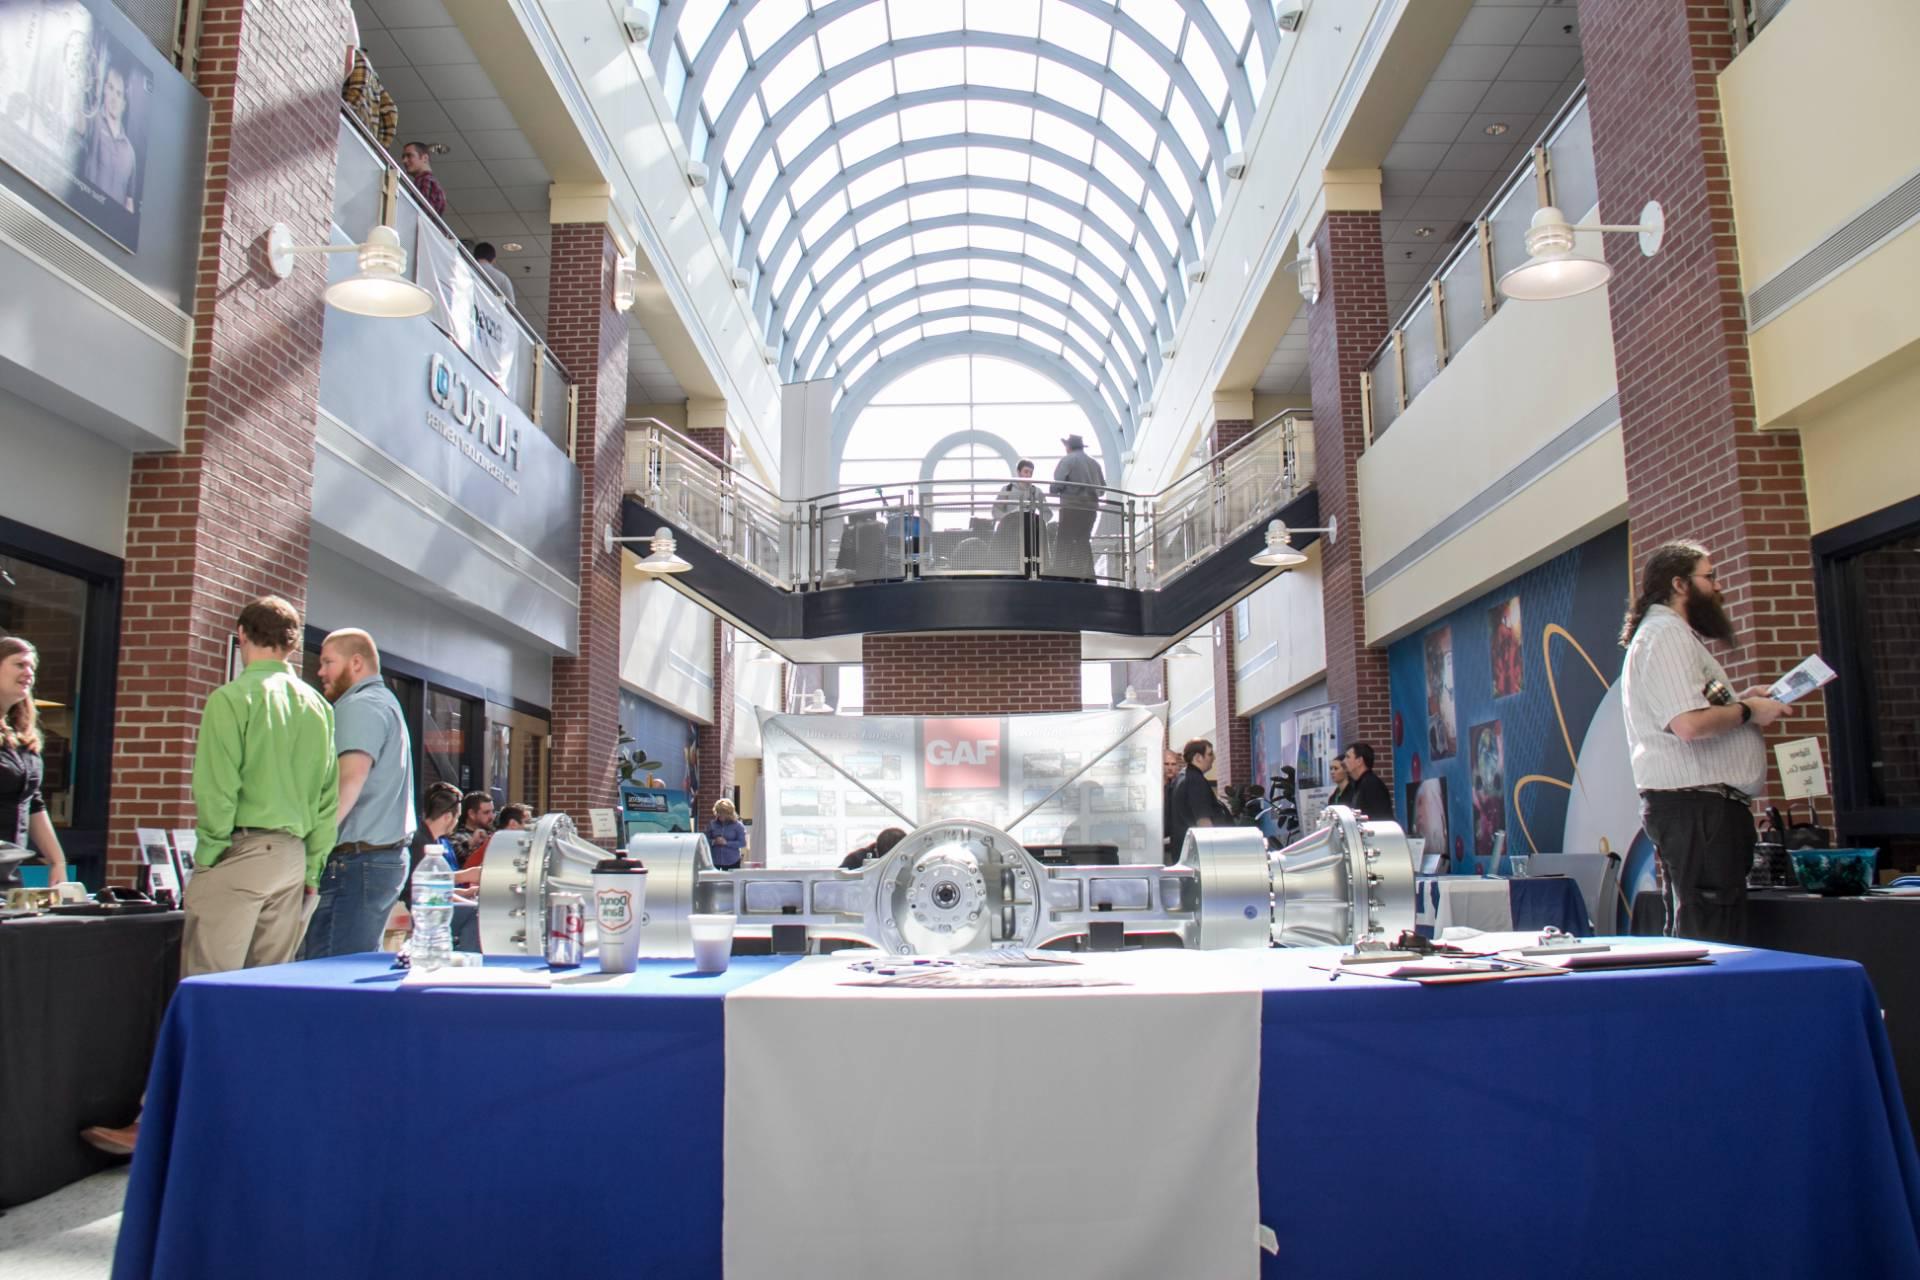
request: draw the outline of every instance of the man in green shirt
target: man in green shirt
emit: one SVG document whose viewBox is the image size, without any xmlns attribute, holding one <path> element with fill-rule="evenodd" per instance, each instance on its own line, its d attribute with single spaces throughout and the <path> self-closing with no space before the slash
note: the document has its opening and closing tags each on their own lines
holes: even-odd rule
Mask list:
<svg viewBox="0 0 1920 1280">
<path fill-rule="evenodd" d="M 296 956 L 305 927 L 306 908 L 337 835 L 338 775 L 332 708 L 288 663 L 303 634 L 299 614 L 287 601 L 267 596 L 248 605 L 237 621 L 238 640 L 245 668 L 239 677 L 214 691 L 203 713 L 195 754 L 193 790 L 197 814 L 196 870 L 185 891 L 184 976 L 288 962 Z"/>
</svg>

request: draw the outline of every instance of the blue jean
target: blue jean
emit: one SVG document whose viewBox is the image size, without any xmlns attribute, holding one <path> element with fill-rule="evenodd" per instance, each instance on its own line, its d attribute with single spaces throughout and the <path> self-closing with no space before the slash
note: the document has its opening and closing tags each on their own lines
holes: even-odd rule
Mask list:
<svg viewBox="0 0 1920 1280">
<path fill-rule="evenodd" d="M 322 873 L 318 904 L 310 922 L 299 958 L 304 959 L 378 951 L 385 922 L 409 874 L 409 853 L 404 847 L 381 852 L 330 856 Z"/>
</svg>

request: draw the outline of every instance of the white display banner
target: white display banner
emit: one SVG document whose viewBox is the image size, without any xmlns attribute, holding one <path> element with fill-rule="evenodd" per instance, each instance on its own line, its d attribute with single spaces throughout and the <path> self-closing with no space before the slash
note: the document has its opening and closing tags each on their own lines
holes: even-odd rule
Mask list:
<svg viewBox="0 0 1920 1280">
<path fill-rule="evenodd" d="M 423 218 L 416 235 L 419 284 L 428 291 L 434 301 L 434 323 L 449 335 L 486 375 L 511 396 L 515 395 L 516 355 L 520 340 L 520 332 L 504 300 L 485 282 L 452 242 L 446 240 Z"/>
<path fill-rule="evenodd" d="M 961 817 L 992 824 L 1027 845 L 1114 844 L 1123 863 L 1160 862 L 1163 795 L 1159 765 L 1165 741 L 1164 723 L 1148 710 L 1118 710 L 1038 715 L 933 717 L 761 715 L 765 824 L 772 838 L 766 853 L 768 867 L 831 868 L 889 826 L 908 831 L 936 820 Z"/>
<path fill-rule="evenodd" d="M 1260 1259 L 1254 1118 L 1259 1106 L 1260 1000 L 1253 968 L 1223 953 L 1154 950 L 1079 957 L 1075 972 L 1125 985 L 1016 991 L 889 990 L 840 985 L 854 975 L 844 957 L 811 957 L 732 993 L 725 1001 L 724 1270 L 729 1280 L 975 1279 L 979 1277 L 1255 1277 Z"/>
</svg>

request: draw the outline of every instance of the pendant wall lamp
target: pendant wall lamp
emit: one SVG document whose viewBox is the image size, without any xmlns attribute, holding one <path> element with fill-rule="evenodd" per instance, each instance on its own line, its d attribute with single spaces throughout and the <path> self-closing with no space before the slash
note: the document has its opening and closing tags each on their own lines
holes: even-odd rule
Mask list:
<svg viewBox="0 0 1920 1280">
<path fill-rule="evenodd" d="M 373 226 L 364 244 L 307 246 L 294 243 L 292 230 L 284 223 L 275 223 L 267 233 L 268 263 L 276 279 L 289 279 L 299 255 L 357 253 L 359 273 L 331 284 L 325 290 L 325 301 L 340 311 L 377 318 L 410 318 L 426 314 L 434 308 L 431 294 L 406 277 L 407 255 L 395 229 L 386 225 Z"/>
<path fill-rule="evenodd" d="M 1664 231 L 1664 213 L 1658 201 L 1650 201 L 1643 207 L 1640 223 L 1632 225 L 1570 225 L 1559 208 L 1545 205 L 1534 214 L 1525 237 L 1528 261 L 1502 275 L 1497 286 L 1506 298 L 1517 301 L 1550 301 L 1576 296 L 1602 286 L 1610 279 L 1612 269 L 1603 259 L 1574 253 L 1576 232 L 1636 234 L 1642 254 L 1651 257 L 1661 249 Z"/>
</svg>

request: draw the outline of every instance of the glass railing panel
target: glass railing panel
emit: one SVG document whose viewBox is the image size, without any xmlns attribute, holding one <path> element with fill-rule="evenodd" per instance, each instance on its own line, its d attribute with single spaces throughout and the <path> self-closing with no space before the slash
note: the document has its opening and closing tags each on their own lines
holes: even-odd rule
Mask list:
<svg viewBox="0 0 1920 1280">
<path fill-rule="evenodd" d="M 1399 374 L 1396 353 L 1391 342 L 1385 345 L 1372 369 L 1372 392 L 1370 400 L 1373 434 L 1377 439 L 1400 415 Z"/>
<path fill-rule="evenodd" d="M 1439 346 L 1432 292 L 1428 290 L 1414 309 L 1409 312 L 1403 327 L 1404 365 L 1407 381 L 1407 397 L 1410 402 L 1439 372 Z"/>
<path fill-rule="evenodd" d="M 363 241 L 369 229 L 380 222 L 386 168 L 382 159 L 374 154 L 358 130 L 343 116 L 339 122 L 338 139 L 338 159 L 334 191 L 334 223 L 356 243 Z"/>
<path fill-rule="evenodd" d="M 1272 512 L 1286 501 L 1286 442 L 1284 432 L 1272 430 L 1247 440 L 1241 448 L 1228 455 L 1222 463 L 1225 515 L 1222 537 L 1229 540 L 1255 523 L 1270 518 Z"/>
<path fill-rule="evenodd" d="M 1481 257 L 1477 240 L 1470 235 L 1466 246 L 1448 265 L 1441 278 L 1443 295 L 1442 310 L 1445 321 L 1448 358 L 1453 359 L 1485 322 Z"/>
<path fill-rule="evenodd" d="M 544 433 L 564 451 L 570 447 L 569 395 L 570 385 L 560 367 L 551 356 L 542 351 L 539 356 L 544 367 L 540 383 L 538 419 Z"/>
<path fill-rule="evenodd" d="M 1525 234 L 1532 218 L 1539 208 L 1533 165 L 1528 164 L 1505 197 L 1494 205 L 1488 216 L 1492 246 L 1494 280 L 1526 262 Z"/>
<path fill-rule="evenodd" d="M 1576 222 L 1597 205 L 1598 193 L 1590 117 L 1586 106 L 1583 102 L 1566 120 L 1555 137 L 1547 144 L 1554 202 L 1569 219 Z"/>
<path fill-rule="evenodd" d="M 1127 547 L 1129 536 L 1125 504 L 1118 494 L 1105 493 L 1091 507 L 1082 503 L 1056 506 L 1054 519 L 1044 525 L 1039 553 L 1039 572 L 1043 577 L 1089 581 L 1116 586 L 1127 582 Z"/>
</svg>

